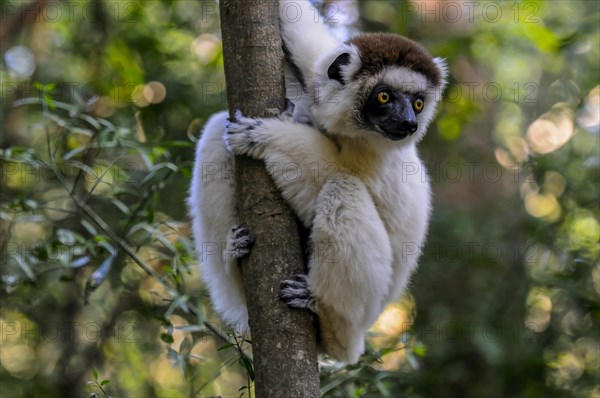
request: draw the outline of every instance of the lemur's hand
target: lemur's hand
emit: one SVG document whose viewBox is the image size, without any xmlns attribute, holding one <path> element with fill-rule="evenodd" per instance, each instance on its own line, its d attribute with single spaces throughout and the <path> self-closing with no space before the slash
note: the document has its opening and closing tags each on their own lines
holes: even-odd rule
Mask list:
<svg viewBox="0 0 600 398">
<path fill-rule="evenodd" d="M 234 154 L 239 155 L 249 155 L 255 157 L 257 157 L 256 151 L 260 135 L 257 130 L 260 128 L 263 123 L 260 119 L 256 119 L 245 117 L 240 110 L 236 111 L 235 120 L 229 119 L 226 121 L 224 139 L 227 149 Z"/>
</svg>

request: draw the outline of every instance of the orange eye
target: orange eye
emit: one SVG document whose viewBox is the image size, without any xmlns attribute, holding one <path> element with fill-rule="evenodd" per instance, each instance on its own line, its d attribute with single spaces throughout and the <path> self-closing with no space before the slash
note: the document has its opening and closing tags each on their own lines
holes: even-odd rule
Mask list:
<svg viewBox="0 0 600 398">
<path fill-rule="evenodd" d="M 413 102 L 413 106 L 415 110 L 415 111 L 419 112 L 422 111 L 422 110 L 424 106 L 424 102 L 421 98 L 417 99 Z"/>
<path fill-rule="evenodd" d="M 390 100 L 390 94 L 384 91 L 378 94 L 377 98 L 380 104 L 383 104 L 381 105 L 388 103 Z"/>
</svg>

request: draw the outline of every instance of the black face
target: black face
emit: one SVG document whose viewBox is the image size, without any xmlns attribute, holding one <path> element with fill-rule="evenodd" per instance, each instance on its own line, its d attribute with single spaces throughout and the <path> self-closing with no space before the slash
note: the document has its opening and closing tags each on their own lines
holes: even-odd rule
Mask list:
<svg viewBox="0 0 600 398">
<path fill-rule="evenodd" d="M 362 109 L 362 118 L 369 128 L 372 128 L 380 132 L 387 138 L 393 140 L 401 140 L 413 134 L 418 128 L 417 115 L 424 109 L 424 95 L 419 93 L 413 94 L 394 89 L 383 85 L 379 85 L 374 88 L 369 96 Z"/>
</svg>

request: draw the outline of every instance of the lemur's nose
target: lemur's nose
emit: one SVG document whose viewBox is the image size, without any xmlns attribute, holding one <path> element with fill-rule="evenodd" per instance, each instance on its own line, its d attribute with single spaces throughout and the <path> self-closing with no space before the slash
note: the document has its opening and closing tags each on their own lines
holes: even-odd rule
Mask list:
<svg viewBox="0 0 600 398">
<path fill-rule="evenodd" d="M 413 134 L 418 128 L 418 124 L 416 120 L 406 120 L 401 123 L 401 129 L 404 131 L 410 133 L 408 134 Z"/>
</svg>

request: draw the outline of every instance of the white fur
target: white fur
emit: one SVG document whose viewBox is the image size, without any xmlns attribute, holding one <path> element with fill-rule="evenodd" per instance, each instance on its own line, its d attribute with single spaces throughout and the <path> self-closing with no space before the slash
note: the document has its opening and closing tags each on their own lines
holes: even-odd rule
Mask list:
<svg viewBox="0 0 600 398">
<path fill-rule="evenodd" d="M 304 77 L 309 75 L 315 62 L 322 54 L 327 53 L 340 44 L 339 40 L 335 38 L 324 23 L 323 16 L 319 15 L 318 9 L 306 0 L 280 0 L 280 9 L 281 35 L 288 49 L 292 55 L 292 60 L 300 69 Z"/>
<path fill-rule="evenodd" d="M 326 352 L 339 360 L 355 363 L 363 351 L 366 332 L 386 305 L 402 292 L 415 268 L 426 235 L 431 203 L 430 188 L 423 165 L 417 154 L 416 144 L 423 135 L 433 115 L 444 84 L 432 88 L 419 74 L 393 67 L 363 82 L 349 81 L 344 85 L 327 78 L 327 68 L 340 53 L 349 52 L 352 60 L 343 70 L 343 76 L 350 77 L 360 63 L 360 55 L 355 47 L 339 43 L 318 25 L 313 25 L 304 15 L 297 25 L 282 22 L 282 31 L 287 45 L 310 84 L 312 116 L 317 128 L 278 119 L 262 119 L 262 124 L 226 136 L 229 147 L 235 154 L 246 154 L 263 160 L 282 194 L 304 225 L 310 228 L 313 252 L 309 261 L 309 286 L 316 301 L 316 310 L 320 320 L 322 346 Z M 231 227 L 237 224 L 232 181 L 215 171 L 232 167 L 233 158 L 222 141 L 227 114 L 223 112 L 212 117 L 206 125 L 198 146 L 189 203 L 196 245 L 202 264 L 202 274 L 208 286 L 213 304 L 224 320 L 237 328 L 245 328 L 247 324 L 245 301 L 239 271 L 231 258 L 227 258 L 225 250 L 213 254 L 214 242 L 225 247 Z M 415 83 L 426 92 L 425 107 L 418 117 L 419 129 L 413 136 L 397 142 L 388 141 L 379 134 L 356 125 L 354 100 L 381 78 L 394 87 Z M 281 4 L 294 3 L 314 15 L 307 2 L 283 0 Z M 444 77 L 446 73 L 443 61 L 435 59 Z M 251 119 L 244 118 L 239 123 L 253 123 Z"/>
<path fill-rule="evenodd" d="M 322 54 L 328 53 L 341 44 L 330 29 L 324 22 L 324 17 L 318 13 L 319 9 L 306 0 L 280 0 L 280 6 L 281 36 L 291 55 L 291 62 L 298 67 L 303 77 L 310 76 L 315 63 Z M 310 108 L 312 101 L 305 91 L 301 84 L 294 75 L 288 62 L 286 62 L 285 72 L 286 96 L 295 106 L 294 115 L 294 121 L 305 123 L 312 123 Z M 301 36 L 302 40 L 298 40 Z"/>
<path fill-rule="evenodd" d="M 220 112 L 211 117 L 206 124 L 202 135 L 198 143 L 188 206 L 192 220 L 192 228 L 197 254 L 201 264 L 202 276 L 207 285 L 213 305 L 224 321 L 241 331 L 247 327 L 248 320 L 241 276 L 235 259 L 226 253 L 230 229 L 238 223 L 235 213 L 234 176 L 233 156 L 225 147 L 223 143 L 224 124 L 228 116 L 227 112 Z"/>
<path fill-rule="evenodd" d="M 309 283 L 320 319 L 322 343 L 326 352 L 338 359 L 348 362 L 355 362 L 364 349 L 364 338 L 368 329 L 388 302 L 396 298 L 403 289 L 415 267 L 426 232 L 430 206 L 429 184 L 423 177 L 423 166 L 417 155 L 414 145 L 400 147 L 387 151 L 381 151 L 378 145 L 370 145 L 370 140 L 338 139 L 337 144 L 312 127 L 275 119 L 262 119 L 262 124 L 238 134 L 228 135 L 228 143 L 235 154 L 245 154 L 264 160 L 269 171 L 283 195 L 304 224 L 311 229 L 311 241 L 314 249 L 309 262 Z"/>
<path fill-rule="evenodd" d="M 263 119 L 263 124 L 254 128 L 250 137 L 240 134 L 229 138 L 229 143 L 234 153 L 245 153 L 263 160 L 283 195 L 304 224 L 311 229 L 311 239 L 314 249 L 309 265 L 309 283 L 320 319 L 323 346 L 326 352 L 340 360 L 352 363 L 356 361 L 364 349 L 364 339 L 368 329 L 388 302 L 396 298 L 406 285 L 415 267 L 426 232 L 430 206 L 430 191 L 421 162 L 413 145 L 382 152 L 366 140 L 340 139 L 337 144 L 312 127 L 274 119 Z M 233 192 L 229 181 L 212 178 L 202 178 L 200 167 L 208 161 L 220 164 L 231 159 L 222 142 L 216 139 L 224 134 L 223 121 L 227 114 L 221 113 L 209 121 L 199 145 L 198 155 L 206 159 L 196 164 L 190 203 L 197 246 L 201 248 L 207 244 L 201 236 L 211 237 L 211 241 L 225 242 L 230 226 L 236 224 L 232 203 Z M 208 256 L 203 263 L 203 276 L 208 283 L 214 305 L 225 320 L 239 328 L 245 328 L 246 314 L 238 270 L 215 256 Z"/>
</svg>

